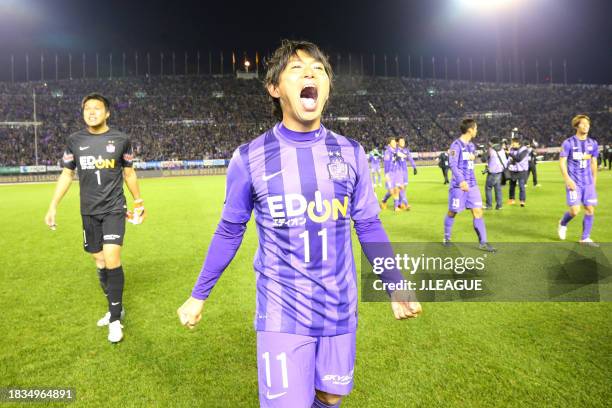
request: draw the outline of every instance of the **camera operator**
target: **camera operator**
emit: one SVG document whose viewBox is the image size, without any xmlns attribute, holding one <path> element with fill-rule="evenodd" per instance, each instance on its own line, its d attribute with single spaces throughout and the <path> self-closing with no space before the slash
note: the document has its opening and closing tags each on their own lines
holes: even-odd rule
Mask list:
<svg viewBox="0 0 612 408">
<path fill-rule="evenodd" d="M 525 185 L 529 172 L 529 153 L 527 147 L 521 144 L 520 140 L 516 137 L 511 138 L 511 145 L 509 153 L 508 169 L 510 170 L 509 205 L 515 205 L 515 190 L 518 182 L 519 187 L 519 198 L 521 207 L 525 207 L 526 195 Z"/>
<path fill-rule="evenodd" d="M 533 186 L 536 187 L 542 187 L 538 182 L 537 173 L 537 157 L 536 148 L 538 147 L 538 143 L 534 139 L 527 145 L 529 157 L 529 165 L 528 174 L 531 174 L 532 178 Z"/>
<path fill-rule="evenodd" d="M 485 210 L 488 210 L 492 208 L 492 189 L 495 188 L 496 210 L 501 210 L 503 201 L 502 190 L 502 178 L 508 162 L 507 156 L 501 144 L 496 140 L 491 140 L 488 145 L 488 148 L 486 154 L 487 165 L 482 174 L 487 174 L 485 189 L 486 203 Z"/>
</svg>

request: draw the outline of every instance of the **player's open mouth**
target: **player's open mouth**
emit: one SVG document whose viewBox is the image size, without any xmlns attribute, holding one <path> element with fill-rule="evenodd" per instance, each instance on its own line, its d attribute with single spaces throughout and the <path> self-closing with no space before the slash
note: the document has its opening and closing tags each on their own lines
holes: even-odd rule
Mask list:
<svg viewBox="0 0 612 408">
<path fill-rule="evenodd" d="M 317 88 L 311 84 L 306 84 L 303 88 L 300 94 L 300 100 L 303 108 L 307 111 L 316 111 L 316 103 L 318 95 Z"/>
</svg>

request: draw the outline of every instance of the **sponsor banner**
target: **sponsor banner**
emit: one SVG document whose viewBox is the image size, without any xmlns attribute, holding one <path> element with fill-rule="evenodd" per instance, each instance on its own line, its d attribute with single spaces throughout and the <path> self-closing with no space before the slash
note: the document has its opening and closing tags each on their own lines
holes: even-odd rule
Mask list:
<svg viewBox="0 0 612 408">
<path fill-rule="evenodd" d="M 12 166 L 14 167 L 0 167 L 0 174 L 19 174 L 20 172 L 20 167 Z"/>
<path fill-rule="evenodd" d="M 372 262 L 361 252 L 361 301 L 388 301 L 390 292 L 397 292 L 396 296 L 404 295 L 408 299 L 417 299 L 422 302 L 557 302 L 564 301 L 593 302 L 612 301 L 612 243 L 602 243 L 595 247 L 577 243 L 566 242 L 562 243 L 503 243 L 493 244 L 497 252 L 482 252 L 477 244 L 459 243 L 445 246 L 440 243 L 367 243 L 363 248 Z"/>
<path fill-rule="evenodd" d="M 37 165 L 39 166 L 20 166 L 20 173 L 30 174 L 31 173 L 44 173 L 47 171 L 46 166 L 42 165 Z"/>
</svg>

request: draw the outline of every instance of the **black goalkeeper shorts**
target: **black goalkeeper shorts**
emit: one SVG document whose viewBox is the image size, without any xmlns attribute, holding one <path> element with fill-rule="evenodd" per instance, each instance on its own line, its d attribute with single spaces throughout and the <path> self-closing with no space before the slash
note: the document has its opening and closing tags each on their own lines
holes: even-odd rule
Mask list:
<svg viewBox="0 0 612 408">
<path fill-rule="evenodd" d="M 125 212 L 115 212 L 97 215 L 82 215 L 83 229 L 83 243 L 85 252 L 96 253 L 102 251 L 104 244 L 111 244 L 122 245 L 125 232 Z"/>
</svg>

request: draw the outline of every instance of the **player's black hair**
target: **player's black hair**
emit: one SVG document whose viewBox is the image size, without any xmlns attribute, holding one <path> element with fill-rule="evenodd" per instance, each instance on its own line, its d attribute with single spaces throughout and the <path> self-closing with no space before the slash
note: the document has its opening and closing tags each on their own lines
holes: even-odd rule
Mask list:
<svg viewBox="0 0 612 408">
<path fill-rule="evenodd" d="M 476 126 L 476 122 L 475 120 L 471 118 L 467 118 L 462 121 L 460 127 L 461 134 L 465 134 L 469 129 L 474 127 Z"/>
<path fill-rule="evenodd" d="M 390 136 L 389 138 L 388 136 L 387 143 L 390 144 L 391 142 L 392 141 L 396 141 L 397 143 L 397 138 L 394 136 Z"/>
<path fill-rule="evenodd" d="M 110 112 L 110 103 L 108 99 L 101 94 L 99 93 L 94 93 L 96 92 L 86 95 L 83 99 L 81 104 L 82 110 L 84 107 L 86 102 L 93 99 L 93 100 L 97 100 L 102 101 L 104 105 L 107 112 Z"/>
<path fill-rule="evenodd" d="M 319 62 L 323 64 L 325 70 L 329 78 L 330 88 L 330 95 L 333 85 L 333 71 L 326 55 L 320 50 L 318 46 L 313 43 L 305 41 L 288 40 L 284 39 L 281 44 L 274 52 L 272 56 L 267 62 L 267 69 L 264 81 L 264 85 L 266 88 L 270 85 L 278 86 L 280 80 L 280 76 L 282 72 L 286 67 L 291 57 L 299 51 L 303 51 Z M 279 98 L 274 98 L 270 96 L 272 103 L 272 113 L 277 120 L 282 120 L 282 111 Z"/>
</svg>

